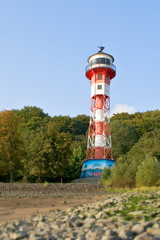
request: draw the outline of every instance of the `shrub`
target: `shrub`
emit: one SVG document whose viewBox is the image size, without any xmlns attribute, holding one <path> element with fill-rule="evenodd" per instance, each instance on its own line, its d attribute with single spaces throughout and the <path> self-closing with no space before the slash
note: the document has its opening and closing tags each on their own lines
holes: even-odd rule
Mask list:
<svg viewBox="0 0 160 240">
<path fill-rule="evenodd" d="M 136 185 L 137 187 L 146 186 L 153 186 L 157 185 L 157 184 L 160 180 L 160 163 L 157 159 L 156 157 L 153 157 L 149 155 L 146 155 L 142 163 L 139 165 L 138 170 L 136 176 Z"/>
<path fill-rule="evenodd" d="M 110 176 L 110 181 L 111 185 L 113 185 L 115 187 L 128 187 L 129 185 L 129 188 L 132 184 L 131 185 L 132 179 L 132 175 L 131 173 L 126 175 L 126 173 L 128 169 L 128 163 L 125 161 L 126 159 L 125 155 L 123 159 L 123 160 L 119 158 L 116 162 L 116 163 L 112 170 L 112 174 Z"/>
<path fill-rule="evenodd" d="M 104 167 L 104 168 L 101 174 L 101 181 L 102 183 L 106 181 L 104 180 L 107 180 L 109 177 L 111 173 L 111 169 L 109 168 Z"/>
</svg>

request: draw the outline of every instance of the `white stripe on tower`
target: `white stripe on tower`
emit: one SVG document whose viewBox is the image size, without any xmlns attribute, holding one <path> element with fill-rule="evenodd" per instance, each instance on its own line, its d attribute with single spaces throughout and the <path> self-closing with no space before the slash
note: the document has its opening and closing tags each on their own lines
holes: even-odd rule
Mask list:
<svg viewBox="0 0 160 240">
<path fill-rule="evenodd" d="M 93 84 L 91 86 L 91 98 L 96 95 L 105 95 L 109 96 L 110 92 L 110 86 L 108 84 L 104 83 L 97 83 L 93 82 Z"/>
</svg>

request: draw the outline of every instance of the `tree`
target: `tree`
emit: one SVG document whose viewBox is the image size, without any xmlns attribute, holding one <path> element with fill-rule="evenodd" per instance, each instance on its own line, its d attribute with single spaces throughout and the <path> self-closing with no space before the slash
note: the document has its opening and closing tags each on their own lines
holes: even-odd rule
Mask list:
<svg viewBox="0 0 160 240">
<path fill-rule="evenodd" d="M 74 128 L 73 129 L 73 134 L 78 135 L 85 135 L 89 127 L 89 116 L 83 115 L 79 115 L 75 117 L 72 120 Z"/>
<path fill-rule="evenodd" d="M 72 150 L 72 152 L 69 158 L 68 164 L 66 168 L 65 175 L 66 178 L 71 180 L 73 179 L 80 178 L 80 176 L 82 168 L 82 164 L 85 157 L 85 154 L 80 145 L 74 144 L 74 146 Z"/>
<path fill-rule="evenodd" d="M 111 132 L 112 141 L 112 145 L 113 155 L 114 159 L 117 159 L 120 155 L 124 155 L 125 154 L 130 150 L 137 141 L 138 139 L 136 129 L 133 127 L 120 120 L 116 120 L 111 122 L 111 128 L 112 134 Z"/>
<path fill-rule="evenodd" d="M 38 132 L 34 137 L 33 141 L 31 142 L 28 154 L 29 159 L 28 163 L 29 173 L 30 176 L 38 177 L 38 181 L 41 182 L 41 178 L 44 177 L 46 177 L 49 170 L 49 163 L 52 153 L 53 155 L 53 150 L 51 144 L 51 139 L 46 136 L 45 132 L 41 131 L 42 132 Z"/>
<path fill-rule="evenodd" d="M 20 133 L 24 143 L 24 152 L 23 157 L 24 171 L 21 171 L 21 178 L 23 178 L 23 181 L 29 181 L 34 178 L 32 176 L 36 177 L 30 173 L 34 173 L 33 169 L 33 165 L 31 165 L 31 162 L 34 161 L 31 153 L 32 151 L 34 157 L 39 148 L 36 150 L 37 143 L 34 141 L 38 141 L 38 133 L 43 132 L 51 118 L 46 114 L 43 111 L 43 110 L 34 106 L 25 106 L 23 109 L 15 111 L 16 116 L 18 116 L 20 121 L 19 122 L 18 130 Z M 33 141 L 35 143 L 35 147 L 33 143 Z M 32 172 L 31 170 L 30 168 L 32 168 Z M 37 169 L 35 172 L 38 171 Z"/>
<path fill-rule="evenodd" d="M 160 112 L 159 110 L 156 110 L 152 111 L 147 111 L 143 113 L 137 112 L 134 114 L 122 113 L 116 114 L 111 118 L 111 122 L 116 120 L 120 120 L 133 127 L 136 129 L 138 136 L 138 138 L 140 138 L 146 133 L 152 131 L 156 128 L 160 128 Z"/>
<path fill-rule="evenodd" d="M 4 172 L 0 174 L 6 175 L 10 172 L 10 181 L 12 184 L 13 180 L 13 173 L 15 170 L 15 174 L 18 170 L 22 168 L 22 162 L 21 162 L 23 151 L 23 143 L 21 139 L 20 135 L 18 131 L 18 127 L 19 121 L 18 117 L 16 117 L 14 111 L 5 111 L 7 110 L 0 112 L 0 164 L 3 168 Z"/>
<path fill-rule="evenodd" d="M 23 109 L 19 110 L 15 110 L 15 114 L 20 118 L 22 123 L 28 123 L 30 120 L 31 119 L 35 117 L 37 117 L 41 119 L 47 118 L 48 116 L 48 114 L 44 113 L 43 110 L 35 106 L 25 106 Z"/>
<path fill-rule="evenodd" d="M 160 178 L 160 163 L 157 159 L 156 157 L 153 157 L 149 155 L 146 155 L 142 163 L 139 165 L 138 170 L 136 174 L 136 185 L 137 187 L 146 186 L 155 186 L 158 181 Z"/>
<path fill-rule="evenodd" d="M 139 165 L 140 166 L 144 159 L 146 154 L 150 154 L 150 156 L 155 157 L 159 160 L 160 160 L 160 147 L 159 149 L 160 143 L 160 129 L 156 129 L 153 131 L 145 133 L 126 155 L 119 157 L 116 162 L 113 172 L 113 174 L 111 177 L 112 183 L 113 185 L 122 187 L 125 186 L 134 187 L 136 184 L 136 176 L 138 169 Z"/>
<path fill-rule="evenodd" d="M 67 116 L 63 116 L 59 115 L 61 116 L 54 116 L 51 120 L 52 124 L 55 124 L 57 127 L 59 132 L 61 133 L 62 132 L 67 133 L 69 133 L 67 132 L 72 133 L 72 130 L 73 126 L 71 117 Z"/>
<path fill-rule="evenodd" d="M 52 150 L 53 150 L 51 155 L 49 164 L 50 166 L 49 170 L 49 174 L 55 178 L 58 177 L 63 177 L 66 168 L 68 164 L 69 158 L 71 154 L 71 150 L 72 136 L 69 132 L 61 132 L 60 129 L 60 124 L 55 122 L 51 120 L 48 124 L 47 133 L 48 137 L 50 138 Z"/>
</svg>

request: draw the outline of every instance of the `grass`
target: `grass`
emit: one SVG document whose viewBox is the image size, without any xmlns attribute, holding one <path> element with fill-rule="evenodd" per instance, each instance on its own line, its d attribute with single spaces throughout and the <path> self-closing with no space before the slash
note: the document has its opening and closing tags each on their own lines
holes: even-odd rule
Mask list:
<svg viewBox="0 0 160 240">
<path fill-rule="evenodd" d="M 155 192 L 160 191 L 160 187 L 148 187 L 132 188 L 127 187 L 125 188 L 120 188 L 108 187 L 107 185 L 106 190 L 106 192 L 113 193 L 131 193 L 135 192 L 142 193 Z"/>
<path fill-rule="evenodd" d="M 109 208 L 113 208 L 113 212 L 109 213 L 107 212 L 108 217 L 107 218 L 117 215 L 122 217 L 127 221 L 132 220 L 133 222 L 137 222 L 141 220 L 143 220 L 148 221 L 153 219 L 160 215 L 160 205 L 156 203 L 158 199 L 159 201 L 160 195 L 160 187 L 144 187 L 142 188 L 136 188 L 132 189 L 128 188 L 123 189 L 119 188 L 115 188 L 107 189 L 107 192 L 114 193 L 124 197 L 124 202 L 122 199 L 121 206 L 123 207 L 122 210 L 114 209 L 115 206 L 116 208 L 116 204 L 112 203 L 109 204 Z"/>
</svg>

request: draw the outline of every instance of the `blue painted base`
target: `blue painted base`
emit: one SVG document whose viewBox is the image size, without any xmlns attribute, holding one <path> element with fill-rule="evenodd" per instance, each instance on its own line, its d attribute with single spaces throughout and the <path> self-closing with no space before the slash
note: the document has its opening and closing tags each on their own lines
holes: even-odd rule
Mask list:
<svg viewBox="0 0 160 240">
<path fill-rule="evenodd" d="M 115 163 L 115 161 L 114 160 L 106 159 L 88 159 L 83 162 L 82 172 L 81 173 L 81 178 L 99 178 L 105 166 L 107 169 L 108 167 L 112 167 Z"/>
</svg>

